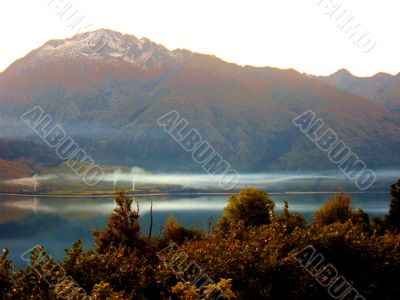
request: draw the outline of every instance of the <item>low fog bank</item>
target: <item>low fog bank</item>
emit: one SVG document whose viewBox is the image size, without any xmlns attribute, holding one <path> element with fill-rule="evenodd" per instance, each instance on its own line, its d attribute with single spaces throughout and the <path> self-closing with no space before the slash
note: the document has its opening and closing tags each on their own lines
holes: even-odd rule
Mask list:
<svg viewBox="0 0 400 300">
<path fill-rule="evenodd" d="M 305 172 L 298 171 L 294 172 L 279 172 L 244 174 L 240 174 L 240 179 L 234 190 L 240 189 L 249 186 L 253 186 L 267 190 L 271 192 L 294 191 L 299 192 L 332 191 L 342 190 L 352 192 L 362 192 L 354 182 L 338 171 L 311 172 L 303 171 Z M 220 184 L 220 177 L 211 175 L 203 174 L 160 173 L 156 174 L 147 172 L 137 167 L 135 167 L 128 171 L 118 168 L 112 171 L 108 170 L 104 172 L 104 176 L 101 181 L 97 186 L 99 190 L 104 190 L 104 186 L 106 185 L 113 189 L 124 189 L 134 191 L 138 187 L 145 185 L 150 186 L 175 186 L 182 189 L 196 189 L 205 191 L 210 190 L 224 190 Z M 82 179 L 79 176 L 62 174 L 36 174 L 31 177 L 10 179 L 1 182 L 5 185 L 21 186 L 28 190 L 35 190 L 39 186 L 48 184 L 52 184 L 56 185 L 60 182 L 72 184 L 70 185 L 81 183 Z M 381 170 L 375 171 L 376 177 L 375 183 L 366 192 L 388 192 L 390 184 L 400 178 L 400 170 Z"/>
</svg>

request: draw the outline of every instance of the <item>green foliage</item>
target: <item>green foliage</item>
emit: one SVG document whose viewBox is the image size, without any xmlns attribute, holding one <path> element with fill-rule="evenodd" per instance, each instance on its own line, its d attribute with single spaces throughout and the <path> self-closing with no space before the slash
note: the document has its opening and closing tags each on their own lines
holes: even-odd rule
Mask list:
<svg viewBox="0 0 400 300">
<path fill-rule="evenodd" d="M 165 224 L 162 229 L 164 236 L 167 240 L 170 240 L 178 244 L 180 244 L 185 241 L 188 240 L 198 240 L 202 239 L 206 236 L 205 235 L 201 230 L 196 228 L 192 228 L 186 229 L 183 225 L 178 223 L 176 219 L 172 216 L 168 216 L 168 217 Z"/>
<path fill-rule="evenodd" d="M 351 205 L 351 201 L 349 195 L 341 192 L 337 192 L 336 195 L 324 203 L 322 207 L 317 210 L 314 215 L 314 224 L 319 225 L 328 225 L 337 222 L 344 223 L 351 219 L 353 215 Z"/>
<path fill-rule="evenodd" d="M 142 247 L 143 243 L 140 239 L 139 210 L 139 206 L 135 212 L 131 208 L 133 200 L 125 196 L 124 192 L 120 191 L 115 197 L 115 201 L 117 206 L 109 220 L 106 228 L 101 231 L 94 231 L 93 235 L 94 235 L 98 251 L 101 252 L 105 251 L 109 246 L 113 247 L 126 246 L 130 248 L 138 247 Z"/>
<path fill-rule="evenodd" d="M 345 223 L 351 221 L 355 225 L 361 228 L 362 231 L 370 234 L 373 232 L 377 233 L 382 231 L 376 227 L 378 223 L 372 226 L 371 227 L 369 215 L 361 209 L 357 209 L 356 211 L 353 211 L 351 205 L 351 200 L 349 195 L 341 192 L 337 192 L 335 196 L 331 198 L 323 204 L 321 208 L 318 209 L 314 215 L 314 220 L 313 225 L 319 226 L 323 226 L 332 224 L 337 222 L 340 223 Z"/>
<path fill-rule="evenodd" d="M 228 198 L 228 203 L 218 224 L 218 228 L 225 231 L 241 222 L 246 226 L 258 226 L 268 224 L 271 222 L 271 215 L 276 205 L 266 192 L 252 187 L 240 191 L 238 195 L 233 195 Z"/>
</svg>

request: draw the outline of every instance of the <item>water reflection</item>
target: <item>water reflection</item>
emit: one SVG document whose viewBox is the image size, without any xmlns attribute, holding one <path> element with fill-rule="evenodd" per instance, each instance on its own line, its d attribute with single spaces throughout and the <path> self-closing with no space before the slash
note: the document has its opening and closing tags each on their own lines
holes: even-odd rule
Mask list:
<svg viewBox="0 0 400 300">
<path fill-rule="evenodd" d="M 71 247 L 74 240 L 81 239 L 86 247 L 91 247 L 93 243 L 91 233 L 94 228 L 100 229 L 105 226 L 108 218 L 115 206 L 113 198 L 74 198 L 8 197 L 1 196 L 0 201 L 0 248 L 6 247 L 10 248 L 10 256 L 18 268 L 23 267 L 25 263 L 19 258 L 20 254 L 38 244 L 44 245 L 55 258 L 59 259 L 64 256 L 64 249 Z M 211 216 L 214 225 L 219 218 L 226 203 L 227 195 L 181 197 L 175 196 L 137 197 L 140 209 L 142 233 L 147 234 L 149 226 L 149 214 L 151 200 L 153 204 L 153 234 L 158 235 L 168 215 L 174 215 L 178 221 L 186 226 L 196 226 L 204 230 L 207 225 L 207 221 Z M 275 194 L 271 197 L 275 200 L 278 213 L 282 208 L 284 199 L 288 199 L 291 212 L 301 212 L 310 222 L 313 212 L 331 195 L 327 194 Z M 351 194 L 353 208 L 361 208 L 371 215 L 383 215 L 388 211 L 389 195 L 384 193 L 373 193 L 369 194 Z"/>
</svg>

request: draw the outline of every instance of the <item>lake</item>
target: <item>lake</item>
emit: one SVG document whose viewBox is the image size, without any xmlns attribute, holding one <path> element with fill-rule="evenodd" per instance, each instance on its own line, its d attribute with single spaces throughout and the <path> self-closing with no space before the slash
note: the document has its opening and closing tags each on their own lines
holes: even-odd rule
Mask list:
<svg viewBox="0 0 400 300">
<path fill-rule="evenodd" d="M 44 246 L 54 258 L 59 259 L 63 257 L 65 248 L 70 248 L 73 242 L 78 239 L 82 240 L 85 248 L 91 247 L 94 243 L 91 234 L 94 228 L 100 229 L 104 227 L 115 206 L 112 198 L 64 198 L 42 197 L 0 196 L 0 248 L 10 248 L 10 257 L 18 269 L 26 265 L 19 256 L 24 252 L 39 244 Z M 202 229 L 206 228 L 207 221 L 211 217 L 214 225 L 220 216 L 227 200 L 228 195 L 220 195 L 172 196 L 148 196 L 136 197 L 140 208 L 140 220 L 143 233 L 148 234 L 150 203 L 153 202 L 153 235 L 159 235 L 161 227 L 169 215 L 174 215 L 178 221 L 186 226 L 197 226 Z M 278 213 L 283 208 L 283 199 L 288 199 L 290 212 L 300 212 L 310 222 L 313 212 L 333 194 L 270 194 L 276 203 Z M 365 210 L 368 214 L 382 216 L 387 212 L 389 207 L 390 195 L 386 193 L 351 193 L 353 207 Z"/>
</svg>

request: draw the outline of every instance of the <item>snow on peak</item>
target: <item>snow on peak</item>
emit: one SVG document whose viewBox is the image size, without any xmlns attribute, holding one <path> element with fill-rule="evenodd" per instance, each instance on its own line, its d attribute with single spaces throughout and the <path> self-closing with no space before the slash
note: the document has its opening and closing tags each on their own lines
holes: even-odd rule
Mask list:
<svg viewBox="0 0 400 300">
<path fill-rule="evenodd" d="M 124 35 L 120 33 L 105 29 L 78 34 L 71 38 L 63 40 L 51 40 L 38 50 L 38 57 L 48 59 L 86 57 L 92 59 L 116 59 L 125 61 L 135 65 L 143 65 L 144 68 L 151 66 L 162 64 L 163 61 L 175 58 L 175 54 L 162 46 L 152 42 L 145 38 L 139 39 L 132 35 Z"/>
</svg>

